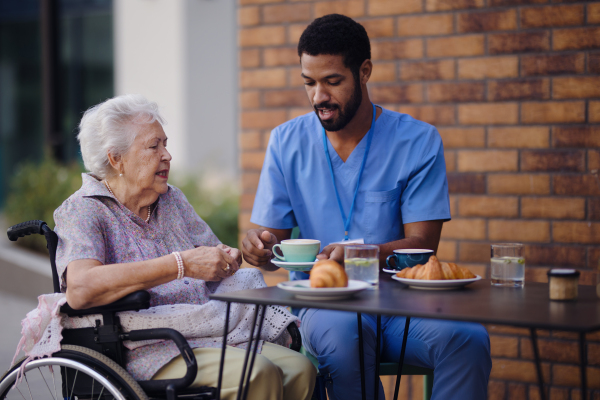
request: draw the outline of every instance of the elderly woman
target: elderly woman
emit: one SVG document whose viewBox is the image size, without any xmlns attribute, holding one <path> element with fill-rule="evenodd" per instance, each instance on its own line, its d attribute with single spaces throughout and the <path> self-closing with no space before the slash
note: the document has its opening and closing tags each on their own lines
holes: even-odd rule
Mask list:
<svg viewBox="0 0 600 400">
<path fill-rule="evenodd" d="M 86 308 L 108 304 L 134 291 L 149 290 L 152 306 L 180 304 L 205 306 L 209 304 L 208 295 L 218 289 L 221 281 L 239 279 L 246 275 L 252 280 L 263 279 L 253 271 L 232 277 L 238 270 L 242 260 L 240 251 L 222 244 L 203 220 L 197 215 L 180 190 L 168 184 L 171 156 L 167 149 L 167 137 L 163 129 L 163 121 L 155 104 L 138 95 L 127 95 L 111 99 L 86 111 L 82 119 L 78 137 L 85 166 L 91 173 L 83 174 L 83 186 L 55 211 L 56 231 L 59 237 L 56 262 L 68 303 L 74 308 Z M 257 357 L 249 390 L 249 399 L 307 399 L 311 397 L 316 370 L 303 355 L 265 340 Z M 184 376 L 185 364 L 176 347 L 169 342 L 161 342 L 135 348 L 127 353 L 127 370 L 137 379 L 170 379 Z M 194 386 L 216 386 L 221 347 L 216 338 L 187 338 L 198 360 L 198 375 Z M 244 350 L 229 345 L 226 354 L 223 388 L 221 398 L 230 399 L 236 396 Z M 210 325 L 211 321 L 198 321 Z"/>
</svg>

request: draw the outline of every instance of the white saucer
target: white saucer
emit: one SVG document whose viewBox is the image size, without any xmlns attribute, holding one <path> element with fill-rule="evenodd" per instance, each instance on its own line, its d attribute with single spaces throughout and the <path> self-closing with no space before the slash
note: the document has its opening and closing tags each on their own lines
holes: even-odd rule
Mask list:
<svg viewBox="0 0 600 400">
<path fill-rule="evenodd" d="M 348 280 L 348 287 L 324 288 L 310 288 L 310 280 L 295 280 L 293 281 L 281 282 L 276 286 L 282 289 L 290 292 L 294 294 L 294 296 L 300 299 L 315 300 L 335 300 L 348 298 L 356 293 L 373 286 L 366 282 L 355 280 Z"/>
<path fill-rule="evenodd" d="M 395 274 L 391 278 L 409 286 L 410 288 L 424 290 L 448 290 L 460 288 L 479 280 L 483 278 L 477 274 L 475 278 L 465 279 L 434 280 L 430 280 L 410 279 L 397 277 Z"/>
<path fill-rule="evenodd" d="M 275 265 L 289 271 L 300 271 L 302 272 L 311 270 L 313 265 L 315 264 L 316 260 L 311 262 L 287 262 L 279 260 L 275 258 L 270 261 Z"/>
<path fill-rule="evenodd" d="M 391 274 L 395 274 L 400 271 L 398 270 L 383 268 L 383 272 L 389 273 Z"/>
</svg>

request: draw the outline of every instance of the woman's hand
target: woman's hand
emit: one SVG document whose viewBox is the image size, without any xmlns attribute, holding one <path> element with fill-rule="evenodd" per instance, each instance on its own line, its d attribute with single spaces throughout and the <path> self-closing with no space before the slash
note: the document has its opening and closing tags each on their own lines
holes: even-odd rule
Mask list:
<svg viewBox="0 0 600 400">
<path fill-rule="evenodd" d="M 219 245 L 216 247 L 199 247 L 189 250 L 180 253 L 182 257 L 185 268 L 185 276 L 206 281 L 219 281 L 230 276 L 239 269 L 240 262 L 237 260 L 242 258 L 238 250 L 224 245 Z"/>
<path fill-rule="evenodd" d="M 220 244 L 215 247 L 222 249 L 234 258 L 238 264 L 238 268 L 233 271 L 232 274 L 236 272 L 242 264 L 242 254 L 239 249 L 235 248 L 232 248 L 224 244 Z"/>
</svg>

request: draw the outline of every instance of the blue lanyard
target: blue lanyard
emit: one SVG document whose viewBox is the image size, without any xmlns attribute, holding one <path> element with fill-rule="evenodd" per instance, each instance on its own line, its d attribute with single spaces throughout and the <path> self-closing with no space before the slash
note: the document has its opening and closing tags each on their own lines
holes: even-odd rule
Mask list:
<svg viewBox="0 0 600 400">
<path fill-rule="evenodd" d="M 341 215 L 344 222 L 345 233 L 344 240 L 349 240 L 349 234 L 350 226 L 357 196 L 361 178 L 366 162 L 370 148 L 374 129 L 376 120 L 376 107 L 373 103 L 373 112 L 372 123 L 367 135 L 367 141 L 364 156 L 360 168 L 357 182 L 351 207 L 348 218 L 346 218 L 335 182 L 335 178 L 330 157 L 330 155 L 327 144 L 327 137 L 324 127 L 322 131 L 323 143 L 330 172 L 332 177 L 333 185 Z"/>
</svg>

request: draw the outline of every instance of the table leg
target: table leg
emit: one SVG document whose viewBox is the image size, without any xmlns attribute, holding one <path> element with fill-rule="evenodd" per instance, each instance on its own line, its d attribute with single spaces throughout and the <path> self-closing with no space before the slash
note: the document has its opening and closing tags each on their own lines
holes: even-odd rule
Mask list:
<svg viewBox="0 0 600 400">
<path fill-rule="evenodd" d="M 401 350 L 398 368 L 397 378 L 395 386 L 394 395 L 394 400 L 398 400 L 399 389 L 404 360 L 407 340 L 410 322 L 410 317 L 406 317 L 405 326 L 403 337 Z"/>
<path fill-rule="evenodd" d="M 536 368 L 538 379 L 538 383 L 540 394 L 540 399 L 545 400 L 545 394 L 543 382 L 543 377 L 542 373 L 540 357 L 539 356 L 539 352 L 537 344 L 537 336 L 535 328 L 530 328 L 531 338 L 533 351 L 534 353 L 534 357 Z"/>
<path fill-rule="evenodd" d="M 581 388 L 582 392 L 581 397 L 582 400 L 587 400 L 587 378 L 586 373 L 587 361 L 586 344 L 585 333 L 581 332 L 579 335 L 580 359 L 581 377 Z"/>
<path fill-rule="evenodd" d="M 266 311 L 268 307 L 267 305 L 262 307 L 262 312 L 259 324 L 258 329 L 257 335 L 254 344 L 254 349 L 248 369 L 244 391 L 243 395 L 242 400 L 246 400 L 250 383 L 251 374 L 256 356 L 261 333 Z M 251 343 L 248 344 L 251 345 Z"/>
<path fill-rule="evenodd" d="M 256 306 L 252 325 L 251 326 L 249 338 L 244 361 L 241 375 L 240 382 L 236 399 L 241 400 L 243 392 L 245 375 L 246 375 L 246 369 L 252 345 L 254 330 L 254 328 L 256 325 L 258 315 L 259 307 L 258 305 L 254 305 Z"/>
<path fill-rule="evenodd" d="M 374 400 L 378 400 L 379 390 L 379 384 L 378 386 L 379 378 L 380 354 L 381 327 L 381 316 L 377 314 L 377 327 L 376 340 L 377 340 L 376 344 L 375 365 L 375 369 L 374 392 Z"/>
<path fill-rule="evenodd" d="M 224 325 L 223 341 L 222 346 L 221 357 L 220 361 L 218 378 L 217 387 L 216 400 L 220 400 L 220 389 L 221 391 L 223 373 L 225 357 L 229 321 L 230 307 L 231 303 L 227 301 L 226 306 L 226 313 Z"/>
<path fill-rule="evenodd" d="M 360 371 L 361 377 L 361 386 L 362 400 L 366 400 L 365 376 L 364 357 L 363 341 L 362 328 L 362 320 L 361 313 L 357 313 L 358 323 L 358 330 L 359 352 Z"/>
</svg>

